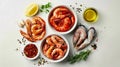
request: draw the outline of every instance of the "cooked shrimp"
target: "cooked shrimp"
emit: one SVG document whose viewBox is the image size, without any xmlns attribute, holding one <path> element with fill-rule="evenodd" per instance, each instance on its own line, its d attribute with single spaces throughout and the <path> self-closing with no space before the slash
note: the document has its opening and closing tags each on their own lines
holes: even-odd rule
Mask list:
<svg viewBox="0 0 120 67">
<path fill-rule="evenodd" d="M 37 16 L 33 18 L 33 23 L 32 21 L 33 25 L 33 28 L 32 26 L 33 31 L 32 29 L 33 34 L 33 38 L 37 40 L 41 40 L 44 36 L 46 34 L 45 27 L 45 21 L 41 18 Z"/>
<path fill-rule="evenodd" d="M 73 25 L 75 21 L 75 17 L 73 16 L 71 16 L 71 21 Z"/>
<path fill-rule="evenodd" d="M 53 50 L 54 46 L 50 46 L 50 47 L 46 52 L 46 56 L 51 59 L 52 59 L 52 55 L 51 54 Z"/>
<path fill-rule="evenodd" d="M 33 21 L 31 22 L 34 24 L 38 24 L 42 26 L 40 27 L 44 27 L 46 25 L 44 20 L 41 18 L 37 16 L 35 17 L 33 17 Z"/>
<path fill-rule="evenodd" d="M 44 31 L 39 34 L 38 35 L 32 34 L 32 37 L 37 40 L 40 40 L 45 36 L 46 32 L 47 31 Z"/>
<path fill-rule="evenodd" d="M 63 49 L 64 55 L 66 52 L 68 47 L 67 46 L 65 42 L 64 45 L 61 46 L 62 51 Z"/>
<path fill-rule="evenodd" d="M 70 29 L 70 28 L 74 25 L 70 23 L 72 23 L 69 17 L 68 17 L 64 18 L 64 19 L 59 21 L 55 21 L 51 19 L 50 21 L 52 21 L 51 24 L 56 30 L 61 31 L 66 31 Z"/>
<path fill-rule="evenodd" d="M 53 57 L 53 59 L 57 60 L 58 59 L 62 58 L 64 56 L 64 52 L 59 48 L 57 48 L 53 50 L 51 54 Z"/>
<path fill-rule="evenodd" d="M 49 20 L 52 27 L 56 29 L 55 30 L 62 32 L 64 32 L 70 30 L 72 26 L 73 26 L 75 22 L 75 18 L 73 14 L 68 8 L 60 6 L 61 7 L 56 7 L 58 8 L 54 9 L 53 13 L 50 18 Z"/>
<path fill-rule="evenodd" d="M 32 36 L 31 27 L 31 21 L 28 19 L 27 18 L 25 25 L 26 25 L 27 33 L 29 36 Z"/>
<path fill-rule="evenodd" d="M 50 46 L 47 44 L 46 43 L 43 47 L 43 53 L 45 54 L 49 48 Z"/>
<path fill-rule="evenodd" d="M 49 36 L 46 40 L 46 43 L 51 46 L 54 46 L 54 43 L 52 42 L 50 37 Z"/>
<path fill-rule="evenodd" d="M 57 47 L 61 48 L 60 47 L 62 46 L 62 42 L 59 42 L 63 40 L 59 37 L 55 35 L 54 35 L 50 37 L 52 38 L 51 39 L 56 46 Z"/>
<path fill-rule="evenodd" d="M 61 27 L 60 25 L 60 30 L 62 30 L 66 31 L 70 29 L 73 25 L 70 18 L 68 17 L 64 18 L 64 20 L 62 21 L 63 25 Z"/>
<path fill-rule="evenodd" d="M 37 41 L 31 37 L 26 33 L 21 30 L 20 31 L 21 35 L 28 40 L 32 42 L 33 42 Z"/>
<path fill-rule="evenodd" d="M 53 13 L 53 15 L 57 18 L 62 18 L 66 17 L 65 13 L 68 13 L 68 9 L 61 7 L 60 8 L 56 8 Z"/>
<path fill-rule="evenodd" d="M 21 35 L 27 39 L 28 40 L 32 42 L 34 42 L 38 40 L 41 40 L 44 36 L 46 34 L 45 23 L 43 19 L 37 16 L 32 18 L 32 23 L 28 18 L 26 21 L 26 25 L 27 33 L 26 33 L 21 30 L 20 31 Z"/>
<path fill-rule="evenodd" d="M 31 31 L 32 33 L 36 35 L 40 34 L 43 30 L 40 25 L 36 24 L 34 24 L 33 26 L 32 24 Z"/>
</svg>

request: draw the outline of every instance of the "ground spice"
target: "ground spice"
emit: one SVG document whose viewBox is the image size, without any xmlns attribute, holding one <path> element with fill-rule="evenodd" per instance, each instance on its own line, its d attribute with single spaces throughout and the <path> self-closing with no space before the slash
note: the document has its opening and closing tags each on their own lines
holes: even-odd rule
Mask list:
<svg viewBox="0 0 120 67">
<path fill-rule="evenodd" d="M 49 62 L 44 59 L 45 58 L 40 57 L 38 61 L 38 66 L 43 65 Z"/>
<path fill-rule="evenodd" d="M 26 45 L 26 40 L 23 36 L 22 41 L 23 45 Z"/>
<path fill-rule="evenodd" d="M 76 4 L 74 5 L 76 6 L 71 5 L 69 6 L 78 13 L 81 13 L 83 9 L 84 8 L 82 4 L 79 5 L 79 6 L 78 5 L 78 3 L 74 3 Z M 74 7 L 77 6 L 78 7 Z"/>
<path fill-rule="evenodd" d="M 95 50 L 97 49 L 97 45 L 95 43 L 90 46 Z"/>
<path fill-rule="evenodd" d="M 22 44 L 22 43 L 18 38 L 17 41 L 20 43 L 18 44 Z"/>
</svg>

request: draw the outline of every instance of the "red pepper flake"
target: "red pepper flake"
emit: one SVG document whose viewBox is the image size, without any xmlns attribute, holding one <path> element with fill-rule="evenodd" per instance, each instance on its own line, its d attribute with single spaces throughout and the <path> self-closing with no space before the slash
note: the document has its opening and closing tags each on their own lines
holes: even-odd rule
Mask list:
<svg viewBox="0 0 120 67">
<path fill-rule="evenodd" d="M 33 44 L 28 44 L 24 49 L 24 53 L 27 57 L 32 58 L 36 56 L 38 52 L 38 51 L 37 47 Z"/>
</svg>

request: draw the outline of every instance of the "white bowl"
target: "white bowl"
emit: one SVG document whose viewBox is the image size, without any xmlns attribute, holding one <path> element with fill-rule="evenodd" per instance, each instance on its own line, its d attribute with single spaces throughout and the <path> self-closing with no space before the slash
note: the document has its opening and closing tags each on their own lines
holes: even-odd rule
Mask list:
<svg viewBox="0 0 120 67">
<path fill-rule="evenodd" d="M 52 36 L 50 35 L 46 37 L 42 42 L 40 46 L 40 50 L 41 56 L 45 59 L 50 62 L 54 62 L 54 63 L 63 61 L 63 60 L 68 56 L 69 52 L 70 49 L 69 44 L 66 38 L 61 35 L 56 35 L 60 37 L 66 42 L 67 46 L 67 51 L 64 56 L 64 57 L 61 58 L 57 60 L 54 60 L 47 57 L 43 54 L 42 47 L 44 42 L 47 37 Z M 57 34 L 53 34 L 51 35 L 55 35 Z"/>
<path fill-rule="evenodd" d="M 23 53 L 24 57 L 28 60 L 33 60 L 37 58 L 38 58 L 39 54 L 40 54 L 40 50 L 37 45 L 33 43 L 30 43 L 24 46 L 22 52 L 23 50 Z M 33 44 L 37 47 L 38 51 L 37 55 L 35 57 L 31 58 L 27 57 L 24 52 L 25 47 L 30 44 Z"/>
<path fill-rule="evenodd" d="M 67 34 L 73 31 L 75 28 L 77 24 L 77 16 L 73 9 L 68 6 L 64 5 L 61 5 L 54 7 L 50 12 L 48 16 L 48 23 L 55 33 L 56 32 L 58 34 Z M 73 14 L 75 18 L 75 22 L 73 26 L 72 26 L 70 30 L 63 32 L 58 31 L 53 28 L 49 22 L 50 15 L 52 14 L 53 10 L 59 7 L 61 7 L 62 6 L 68 8 Z"/>
</svg>

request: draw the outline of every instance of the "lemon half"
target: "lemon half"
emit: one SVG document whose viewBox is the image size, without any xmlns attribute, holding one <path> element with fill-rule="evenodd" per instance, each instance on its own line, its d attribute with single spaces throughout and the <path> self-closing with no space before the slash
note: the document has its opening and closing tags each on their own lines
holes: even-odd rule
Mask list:
<svg viewBox="0 0 120 67">
<path fill-rule="evenodd" d="M 39 8 L 38 4 L 34 3 L 30 3 L 32 4 L 28 5 L 27 9 L 26 7 L 25 15 L 28 16 L 33 16 L 37 14 Z"/>
</svg>

